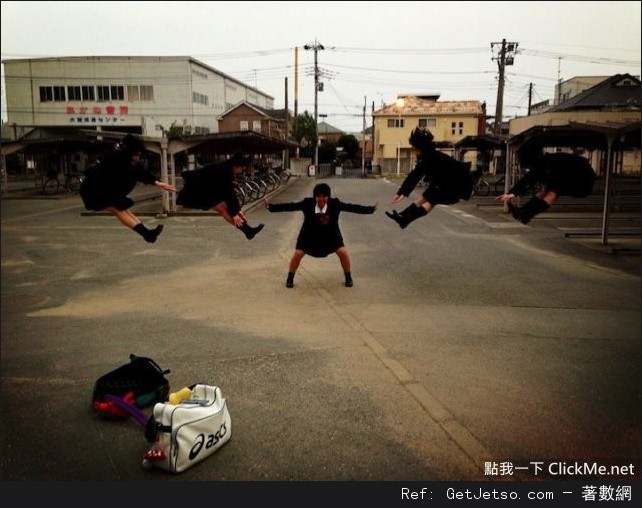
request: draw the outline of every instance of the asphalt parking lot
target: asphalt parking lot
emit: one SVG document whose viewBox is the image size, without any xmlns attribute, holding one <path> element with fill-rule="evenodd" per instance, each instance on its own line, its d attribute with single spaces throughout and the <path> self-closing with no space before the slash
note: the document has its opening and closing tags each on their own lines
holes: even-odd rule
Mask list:
<svg viewBox="0 0 642 508">
<path fill-rule="evenodd" d="M 568 201 L 526 226 L 513 222 L 490 197 L 441 208 L 402 232 L 382 214 L 398 182 L 382 179 L 328 180 L 336 194 L 347 201 L 380 204 L 374 216 L 344 215 L 341 222 L 354 265 L 355 288 L 345 289 L 336 259 L 305 259 L 292 291 L 284 288 L 284 277 L 301 219 L 298 214 L 270 214 L 260 203 L 246 210 L 251 223 L 265 222 L 266 230 L 250 242 L 212 213 L 179 213 L 159 217 L 159 197 L 143 187 L 135 191 L 135 211 L 146 223 L 167 225 L 157 244 L 149 245 L 105 214 L 85 214 L 78 196 L 13 196 L 2 200 L 2 480 L 19 482 L 44 481 L 180 482 L 184 481 L 353 482 L 489 481 L 483 465 L 490 460 L 566 459 L 639 460 L 640 330 L 639 238 L 629 232 L 639 226 L 639 211 L 614 211 L 612 235 L 605 247 L 598 236 L 566 236 L 567 232 L 588 233 L 601 223 L 599 205 Z M 177 476 L 140 467 L 147 445 L 137 424 L 100 421 L 91 412 L 88 399 L 96 378 L 128 360 L 129 353 L 148 356 L 172 371 L 169 378 L 172 390 L 203 381 L 219 384 L 228 400 L 234 426 L 233 437 L 215 456 Z M 314 179 L 299 178 L 270 198 L 275 201 L 295 200 L 310 194 Z M 45 408 L 47 432 L 42 433 L 42 412 L 32 408 Z"/>
</svg>

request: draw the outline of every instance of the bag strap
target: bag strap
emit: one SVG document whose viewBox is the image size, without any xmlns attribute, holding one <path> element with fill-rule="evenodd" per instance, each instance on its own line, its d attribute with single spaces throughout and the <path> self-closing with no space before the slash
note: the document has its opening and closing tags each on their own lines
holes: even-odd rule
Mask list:
<svg viewBox="0 0 642 508">
<path fill-rule="evenodd" d="M 156 441 L 158 436 L 159 432 L 171 433 L 172 429 L 171 426 L 163 425 L 155 420 L 153 416 L 147 420 L 145 428 L 145 437 L 148 442 L 152 443 Z"/>
<path fill-rule="evenodd" d="M 150 363 L 157 371 L 163 375 L 169 374 L 171 371 L 170 369 L 162 370 L 160 366 L 152 359 L 148 357 L 141 357 L 134 354 L 130 354 L 130 360 L 131 362 L 138 361 L 145 361 Z"/>
</svg>

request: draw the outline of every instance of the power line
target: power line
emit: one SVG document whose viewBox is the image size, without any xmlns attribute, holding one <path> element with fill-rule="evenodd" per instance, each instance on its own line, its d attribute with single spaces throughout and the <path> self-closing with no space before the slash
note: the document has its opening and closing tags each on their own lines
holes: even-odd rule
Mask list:
<svg viewBox="0 0 642 508">
<path fill-rule="evenodd" d="M 576 55 L 546 51 L 537 50 L 521 49 L 518 53 L 526 55 L 546 58 L 557 59 L 561 58 L 567 60 L 590 63 L 611 65 L 630 66 L 640 66 L 641 61 L 608 57 L 601 57 L 593 55 Z"/>
<path fill-rule="evenodd" d="M 420 64 L 414 69 L 386 69 L 382 63 L 386 56 L 394 57 L 398 55 L 419 57 L 424 56 L 430 57 L 475 54 L 487 51 L 487 47 L 437 48 L 371 48 L 324 46 L 330 60 L 343 58 L 343 54 L 362 55 L 358 60 L 362 67 L 328 62 L 323 66 L 334 74 L 324 76 L 318 65 L 304 64 L 303 68 L 317 73 L 315 80 L 315 100 L 318 109 L 317 87 L 324 84 L 319 81 L 322 77 L 336 80 L 333 89 L 337 95 L 339 90 L 347 86 L 360 87 L 360 95 L 369 87 L 383 85 L 400 89 L 444 89 L 452 94 L 458 92 L 487 97 L 489 90 L 495 90 L 498 85 L 493 79 L 484 80 L 490 75 L 496 75 L 498 71 L 482 70 L 439 71 L 427 66 L 424 59 L 416 58 Z M 585 55 L 519 47 L 514 54 L 526 57 L 549 58 L 603 65 L 640 66 L 640 59 L 615 58 L 599 56 L 606 48 L 595 48 L 591 55 Z M 276 80 L 281 81 L 284 76 L 293 73 L 293 67 L 290 63 L 282 65 L 250 66 L 249 62 L 242 69 L 232 71 L 219 69 L 236 81 L 243 83 L 253 82 L 255 88 L 272 84 Z M 263 63 L 293 51 L 294 47 L 201 54 L 192 56 L 209 66 L 206 60 L 216 61 L 242 60 L 249 58 L 261 58 Z M 533 80 L 540 82 L 539 92 L 549 90 L 542 82 L 551 83 L 551 92 L 558 80 L 554 77 L 508 72 L 504 69 L 505 93 L 514 93 L 514 87 L 527 84 Z M 189 77 L 179 76 L 159 76 L 153 79 L 155 83 L 181 85 L 189 84 Z M 10 54 L 2 52 L 2 60 L 14 57 L 43 58 L 56 58 L 56 56 Z M 441 76 L 479 76 L 480 79 L 452 81 L 434 78 Z M 142 83 L 146 77 L 135 78 L 121 76 L 124 85 Z M 5 80 L 31 78 L 3 76 Z M 362 65 L 367 62 L 376 59 L 375 65 Z M 342 100 L 340 107 L 347 108 L 346 100 Z M 97 80 L 95 76 L 77 79 Z M 349 106 L 361 109 L 362 105 Z M 220 65 L 213 64 L 218 71 Z M 50 75 L 45 79 L 55 79 Z M 353 100 L 355 104 L 362 101 Z"/>
</svg>

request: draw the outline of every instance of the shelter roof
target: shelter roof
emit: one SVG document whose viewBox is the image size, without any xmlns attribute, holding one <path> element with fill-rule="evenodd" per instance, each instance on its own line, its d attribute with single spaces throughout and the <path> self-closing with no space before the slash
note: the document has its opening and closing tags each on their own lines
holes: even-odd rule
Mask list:
<svg viewBox="0 0 642 508">
<path fill-rule="evenodd" d="M 3 143 L 2 151 L 4 155 L 18 151 L 32 154 L 45 153 L 72 153 L 82 151 L 89 153 L 100 153 L 114 146 L 113 145 L 126 134 L 118 133 L 117 137 L 109 136 L 107 132 L 87 131 L 76 129 L 36 128 L 20 139 Z M 104 135 L 103 139 L 99 138 L 100 133 Z"/>
<path fill-rule="evenodd" d="M 467 136 L 455 143 L 455 148 L 466 150 L 489 150 L 502 148 L 506 146 L 507 137 L 503 136 L 498 136 L 487 134 L 475 136 Z"/>
<path fill-rule="evenodd" d="M 271 154 L 298 146 L 295 142 L 287 140 L 270 137 L 254 131 L 242 131 L 238 132 L 230 132 L 220 133 L 198 136 L 186 136 L 169 139 L 169 153 L 177 153 L 189 149 L 196 152 L 203 152 L 219 154 L 228 154 L 237 152 L 241 152 L 249 154 Z"/>
<path fill-rule="evenodd" d="M 606 150 L 610 138 L 615 148 L 640 148 L 641 142 L 641 122 L 637 121 L 630 122 L 571 122 L 567 125 L 551 126 L 535 126 L 511 138 L 511 145 L 521 146 L 527 143 L 535 143 L 543 147 L 580 147 L 591 150 L 597 149 Z"/>
<path fill-rule="evenodd" d="M 31 132 L 28 136 L 16 141 L 2 144 L 2 151 L 4 155 L 18 151 L 23 151 L 27 153 L 51 153 L 55 151 L 62 153 L 71 153 L 79 151 L 90 153 L 100 153 L 112 147 L 128 133 L 77 129 L 35 129 L 39 132 Z M 206 152 L 218 154 L 229 154 L 237 152 L 243 152 L 249 154 L 270 154 L 296 147 L 296 142 L 271 137 L 252 131 L 243 131 L 194 136 L 172 137 L 168 142 L 168 153 L 178 153 L 188 149 L 197 152 Z M 160 154 L 162 139 L 157 137 L 137 136 L 144 142 L 147 150 Z"/>
</svg>

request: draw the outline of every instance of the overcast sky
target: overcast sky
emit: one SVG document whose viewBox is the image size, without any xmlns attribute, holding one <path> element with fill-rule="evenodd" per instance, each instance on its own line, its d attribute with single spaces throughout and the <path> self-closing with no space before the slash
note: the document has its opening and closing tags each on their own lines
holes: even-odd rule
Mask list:
<svg viewBox="0 0 642 508">
<path fill-rule="evenodd" d="M 324 46 L 317 54 L 325 90 L 318 94 L 318 113 L 327 115 L 327 122 L 345 131 L 361 131 L 364 102 L 367 106 L 368 126 L 373 102 L 376 108 L 394 102 L 398 93 L 440 93 L 440 100 L 485 100 L 490 115 L 496 111 L 498 67 L 496 59 L 502 39 L 518 44 L 513 66 L 507 66 L 503 119 L 526 115 L 531 82 L 533 104 L 553 97 L 555 82 L 577 76 L 607 76 L 624 72 L 640 76 L 641 2 L 611 2 L 302 2 L 134 2 L 76 2 L 1 1 L 1 58 L 5 59 L 64 56 L 115 55 L 190 56 L 274 97 L 276 109 L 284 107 L 287 76 L 289 108 L 293 110 L 296 93 L 299 113 L 314 110 L 314 51 L 302 49 L 307 44 Z M 298 92 L 295 88 L 295 47 L 299 47 Z M 7 118 L 3 83 L 2 96 L 2 119 Z"/>
</svg>

